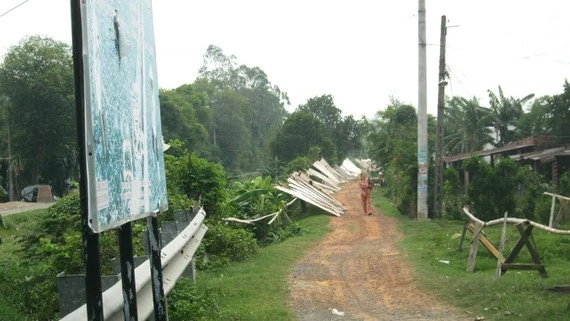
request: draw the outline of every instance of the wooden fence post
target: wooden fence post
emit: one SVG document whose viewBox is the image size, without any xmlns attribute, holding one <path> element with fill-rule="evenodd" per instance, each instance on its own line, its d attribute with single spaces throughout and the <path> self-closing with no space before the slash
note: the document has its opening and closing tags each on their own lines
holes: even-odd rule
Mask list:
<svg viewBox="0 0 570 321">
<path fill-rule="evenodd" d="M 551 227 L 553 226 L 553 222 L 555 206 L 555 202 L 556 198 L 554 194 L 552 197 L 551 212 L 550 211 L 549 225 L 547 226 Z"/>
<path fill-rule="evenodd" d="M 499 249 L 499 254 L 497 264 L 497 277 L 501 277 L 502 275 L 502 267 L 503 255 L 505 246 L 506 238 L 507 220 L 508 212 L 504 212 L 504 220 L 502 229 L 501 238 Z"/>
<path fill-rule="evenodd" d="M 475 227 L 473 237 L 471 242 L 471 246 L 469 256 L 467 270 L 467 272 L 473 272 L 475 264 L 477 253 L 479 243 L 479 239 L 484 225 L 479 223 L 475 223 Z"/>
</svg>

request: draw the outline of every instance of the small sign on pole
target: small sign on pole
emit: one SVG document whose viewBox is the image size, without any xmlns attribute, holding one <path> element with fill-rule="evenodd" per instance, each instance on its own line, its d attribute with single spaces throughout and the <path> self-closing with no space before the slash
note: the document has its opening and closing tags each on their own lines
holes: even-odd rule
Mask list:
<svg viewBox="0 0 570 321">
<path fill-rule="evenodd" d="M 162 147 L 163 143 L 160 116 L 151 0 L 124 1 L 120 0 L 94 0 L 81 2 L 82 13 L 85 99 L 85 150 L 87 162 L 87 192 L 89 196 L 89 226 L 96 233 L 120 226 L 125 223 L 157 213 L 167 208 L 167 198 Z"/>
</svg>

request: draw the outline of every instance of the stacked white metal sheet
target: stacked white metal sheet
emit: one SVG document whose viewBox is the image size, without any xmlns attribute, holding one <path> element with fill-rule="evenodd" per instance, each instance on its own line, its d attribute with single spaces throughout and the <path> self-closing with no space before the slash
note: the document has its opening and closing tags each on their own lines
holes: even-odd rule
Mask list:
<svg viewBox="0 0 570 321">
<path fill-rule="evenodd" d="M 287 180 L 287 184 L 276 186 L 276 188 L 295 197 L 314 205 L 334 215 L 339 216 L 344 213 L 345 209 L 342 204 L 333 197 L 334 193 L 340 191 L 340 184 L 358 177 L 359 171 L 358 167 L 348 160 L 348 162 L 343 162 L 344 168 L 340 167 L 332 168 L 326 160 L 322 159 L 313 163 L 309 169 L 304 173 L 300 172 L 293 173 Z"/>
<path fill-rule="evenodd" d="M 355 165 L 350 159 L 346 158 L 341 165 L 340 168 L 344 170 L 354 177 L 357 178 L 360 174 L 362 170 Z"/>
</svg>

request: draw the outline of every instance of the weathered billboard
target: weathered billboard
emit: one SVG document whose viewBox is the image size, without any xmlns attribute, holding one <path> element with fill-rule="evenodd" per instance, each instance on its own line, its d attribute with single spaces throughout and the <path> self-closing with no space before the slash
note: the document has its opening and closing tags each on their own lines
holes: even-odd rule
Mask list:
<svg viewBox="0 0 570 321">
<path fill-rule="evenodd" d="M 82 2 L 82 8 L 85 105 L 86 116 L 85 127 L 86 137 L 87 178 L 90 226 L 96 233 L 119 226 L 126 222 L 157 213 L 167 208 L 167 197 L 165 179 L 159 102 L 151 0 L 91 0 Z"/>
</svg>

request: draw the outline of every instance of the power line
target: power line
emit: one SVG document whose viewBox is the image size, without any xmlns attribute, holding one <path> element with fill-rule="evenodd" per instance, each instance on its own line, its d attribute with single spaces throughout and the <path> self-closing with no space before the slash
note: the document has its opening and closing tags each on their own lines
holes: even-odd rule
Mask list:
<svg viewBox="0 0 570 321">
<path fill-rule="evenodd" d="M 1 18 L 11 12 L 24 4 L 30 0 L 26 0 L 16 6 L 1 14 L 0 17 Z"/>
</svg>

